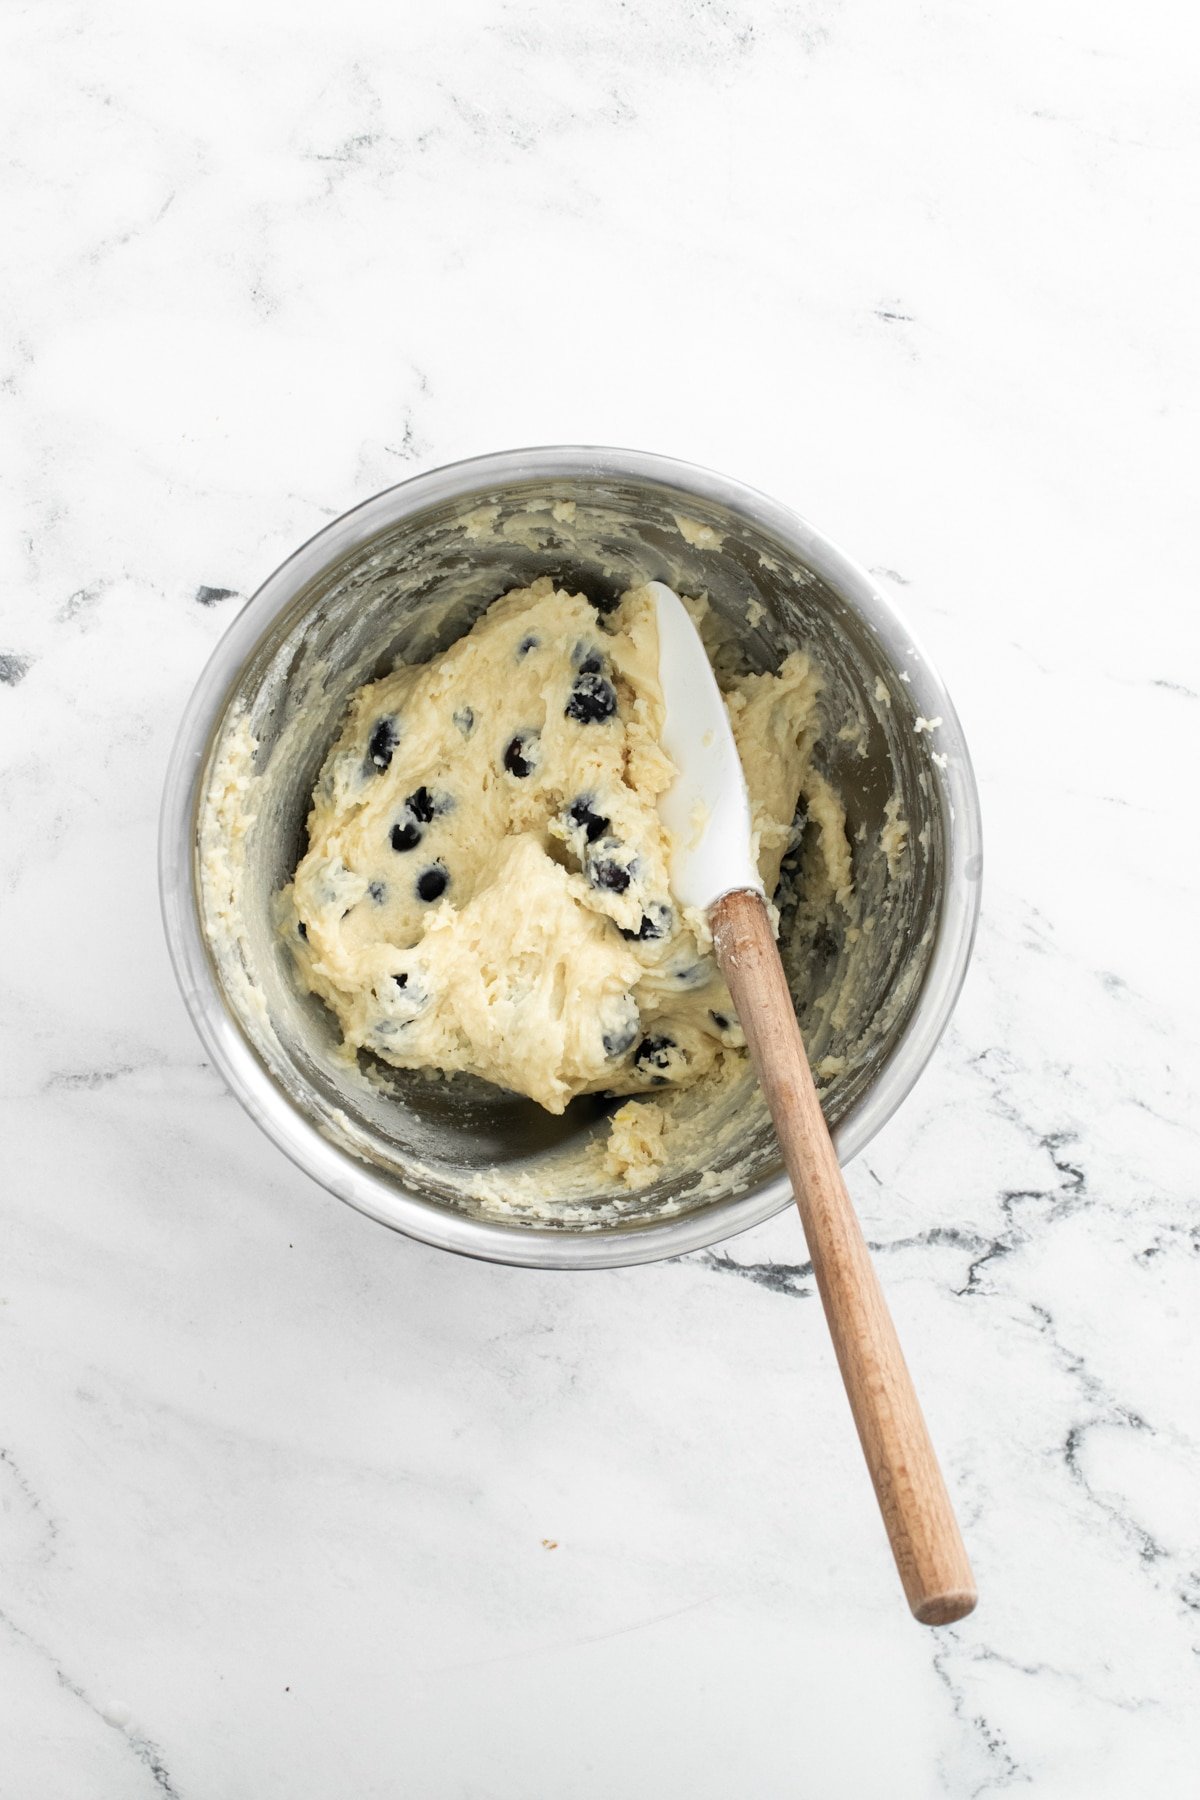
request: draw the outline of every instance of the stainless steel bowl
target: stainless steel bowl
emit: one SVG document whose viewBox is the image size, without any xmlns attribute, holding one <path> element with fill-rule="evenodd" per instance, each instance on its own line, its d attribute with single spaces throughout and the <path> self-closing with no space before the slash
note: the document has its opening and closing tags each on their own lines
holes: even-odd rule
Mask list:
<svg viewBox="0 0 1200 1800">
<path fill-rule="evenodd" d="M 550 572 L 589 592 L 656 577 L 711 598 L 741 659 L 770 668 L 796 643 L 816 651 L 825 672 L 831 726 L 824 740 L 825 766 L 846 804 L 866 930 L 785 944 L 811 1055 L 831 1058 L 823 1100 L 843 1162 L 865 1146 L 910 1091 L 947 1023 L 968 964 L 979 905 L 982 859 L 977 792 L 960 724 L 934 668 L 874 581 L 799 517 L 743 485 L 697 467 L 634 451 L 572 447 L 510 451 L 437 469 L 376 496 L 322 530 L 272 575 L 234 621 L 203 673 L 183 719 L 165 783 L 159 873 L 167 941 L 183 996 L 206 1048 L 242 1105 L 284 1152 L 331 1191 L 381 1222 L 444 1249 L 514 1264 L 573 1268 L 630 1264 L 704 1247 L 770 1217 L 791 1199 L 768 1121 L 751 1078 L 711 1102 L 692 1089 L 689 1150 L 641 1195 L 608 1190 L 585 1150 L 606 1128 L 599 1103 L 580 1100 L 555 1120 L 531 1103 L 461 1077 L 451 1082 L 346 1062 L 331 1015 L 298 988 L 273 928 L 272 898 L 296 864 L 313 784 L 350 693 L 400 656 L 421 660 L 449 644 L 498 592 Z M 258 748 L 240 770 L 254 796 L 255 822 L 240 837 L 212 801 L 214 777 L 249 730 Z M 225 868 L 236 863 L 237 915 L 232 924 L 201 875 L 201 840 Z M 909 826 L 909 852 L 889 877 L 880 843 L 893 794 Z M 535 1204 L 522 1199 L 535 1188 L 560 1198 Z"/>
</svg>

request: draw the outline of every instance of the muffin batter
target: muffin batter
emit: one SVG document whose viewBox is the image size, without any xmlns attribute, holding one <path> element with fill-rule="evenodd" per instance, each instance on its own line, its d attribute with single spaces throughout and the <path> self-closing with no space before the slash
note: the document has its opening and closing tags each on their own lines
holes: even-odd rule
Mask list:
<svg viewBox="0 0 1200 1800">
<path fill-rule="evenodd" d="M 471 1072 L 560 1114 L 574 1096 L 591 1091 L 633 1096 L 697 1081 L 745 1044 L 698 918 L 682 916 L 668 886 L 669 841 L 656 807 L 674 772 L 658 741 L 663 717 L 654 601 L 639 588 L 606 613 L 544 579 L 495 601 L 469 633 L 428 664 L 405 666 L 359 690 L 318 782 L 308 823 L 308 848 L 282 897 L 281 922 L 304 984 L 336 1013 L 348 1052 L 365 1050 L 398 1067 Z M 849 855 L 841 806 L 809 761 L 817 730 L 818 679 L 806 655 L 793 652 L 775 675 L 741 676 L 722 682 L 752 801 L 758 867 L 769 895 L 798 833 L 796 806 L 803 791 L 831 897 L 849 896 Z"/>
</svg>

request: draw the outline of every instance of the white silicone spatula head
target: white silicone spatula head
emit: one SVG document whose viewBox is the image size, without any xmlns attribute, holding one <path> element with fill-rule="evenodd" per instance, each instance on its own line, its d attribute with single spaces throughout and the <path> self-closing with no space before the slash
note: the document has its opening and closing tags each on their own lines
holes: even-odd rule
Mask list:
<svg viewBox="0 0 1200 1800">
<path fill-rule="evenodd" d="M 667 710 L 661 742 L 679 772 L 670 790 L 660 798 L 659 813 L 672 838 L 671 883 L 678 902 L 705 911 L 725 893 L 746 887 L 761 892 L 761 883 L 752 856 L 750 803 L 741 762 L 726 709 L 703 643 L 678 594 L 658 581 L 647 585 L 655 603 L 659 640 L 659 677 Z"/>
<path fill-rule="evenodd" d="M 705 911 L 712 931 L 714 952 L 739 1017 L 794 1190 L 835 1350 L 898 1569 L 913 1613 L 923 1624 L 944 1625 L 968 1614 L 976 1603 L 974 1578 L 906 1364 L 829 1136 L 752 856 L 750 804 L 732 730 L 703 645 L 681 601 L 668 587 L 651 583 L 659 629 L 659 675 L 667 709 L 662 741 L 679 774 L 660 802 L 660 813 L 673 838 L 672 885 L 678 902 Z"/>
</svg>

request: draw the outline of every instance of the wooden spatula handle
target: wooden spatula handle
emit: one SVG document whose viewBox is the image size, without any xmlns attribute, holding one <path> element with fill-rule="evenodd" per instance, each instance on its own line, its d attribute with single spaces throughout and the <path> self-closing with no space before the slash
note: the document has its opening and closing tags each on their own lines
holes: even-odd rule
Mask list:
<svg viewBox="0 0 1200 1800">
<path fill-rule="evenodd" d="M 753 891 L 739 890 L 722 897 L 710 912 L 717 960 L 730 990 L 769 1107 L 799 1209 L 814 1270 L 849 1400 L 905 1593 L 915 1618 L 928 1625 L 949 1624 L 973 1611 L 977 1597 L 973 1575 L 921 1409 L 824 1121 L 764 901 Z"/>
</svg>

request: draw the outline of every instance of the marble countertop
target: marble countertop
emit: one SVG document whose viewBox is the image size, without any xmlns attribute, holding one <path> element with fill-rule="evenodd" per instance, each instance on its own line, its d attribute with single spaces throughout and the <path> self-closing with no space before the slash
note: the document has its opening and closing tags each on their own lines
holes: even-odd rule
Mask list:
<svg viewBox="0 0 1200 1800">
<path fill-rule="evenodd" d="M 46 2 L 5 11 L 0 409 L 7 510 L 0 551 L 0 1011 L 5 1057 L 0 1265 L 0 1785 L 3 1800 L 328 1800 L 575 1800 L 978 1796 L 1014 1790 L 1058 1800 L 1193 1795 L 1200 1756 L 1195 992 L 1181 967 L 1197 900 L 1193 781 L 1200 683 L 1194 595 L 1196 97 L 1184 7 L 954 6 L 516 0 L 417 7 Z M 155 812 L 169 745 L 192 682 L 245 595 L 327 518 L 420 467 L 515 443 L 623 442 L 717 466 L 792 503 L 886 581 L 939 661 L 964 718 L 981 782 L 989 860 L 979 950 L 951 1030 L 911 1100 L 849 1171 L 967 1532 L 983 1599 L 962 1626 L 922 1632 L 904 1612 L 792 1216 L 683 1261 L 603 1275 L 545 1275 L 464 1263 L 389 1234 L 312 1186 L 255 1130 L 205 1062 L 174 988 L 157 920 Z"/>
</svg>

